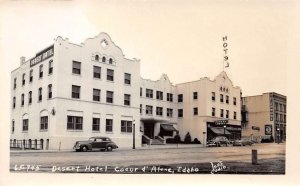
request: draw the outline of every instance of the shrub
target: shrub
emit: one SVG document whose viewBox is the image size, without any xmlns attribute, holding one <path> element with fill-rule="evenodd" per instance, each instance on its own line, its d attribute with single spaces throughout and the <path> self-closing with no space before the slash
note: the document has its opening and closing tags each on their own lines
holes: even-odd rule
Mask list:
<svg viewBox="0 0 300 186">
<path fill-rule="evenodd" d="M 174 138 L 174 143 L 181 143 L 181 139 L 179 134 L 176 134 Z"/>
<path fill-rule="evenodd" d="M 194 144 L 201 144 L 201 143 L 196 137 L 193 141 Z"/>
<path fill-rule="evenodd" d="M 189 132 L 187 132 L 186 136 L 185 134 L 184 143 L 186 144 L 190 144 L 192 142 L 191 137 Z"/>
</svg>

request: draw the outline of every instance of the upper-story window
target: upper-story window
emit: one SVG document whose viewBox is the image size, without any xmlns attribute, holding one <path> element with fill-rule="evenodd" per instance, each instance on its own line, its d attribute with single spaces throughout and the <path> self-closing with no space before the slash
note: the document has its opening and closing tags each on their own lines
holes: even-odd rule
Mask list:
<svg viewBox="0 0 300 186">
<path fill-rule="evenodd" d="M 220 117 L 224 117 L 224 110 L 222 109 L 220 109 Z"/>
<path fill-rule="evenodd" d="M 215 108 L 212 108 L 212 116 L 215 116 Z"/>
<path fill-rule="evenodd" d="M 33 80 L 33 69 L 30 70 L 29 78 L 29 82 L 32 82 Z"/>
<path fill-rule="evenodd" d="M 22 76 L 22 84 L 24 87 L 25 83 L 25 78 L 26 74 L 24 73 Z"/>
<path fill-rule="evenodd" d="M 167 93 L 167 101 L 173 102 L 173 94 L 169 93 Z"/>
<path fill-rule="evenodd" d="M 51 60 L 50 59 L 49 64 L 48 74 L 52 74 L 53 72 L 53 60 Z"/>
<path fill-rule="evenodd" d="M 111 58 L 109 58 L 109 64 L 113 64 L 113 59 Z"/>
<path fill-rule="evenodd" d="M 156 91 L 156 99 L 161 100 L 163 100 L 163 92 L 159 91 Z"/>
<path fill-rule="evenodd" d="M 183 102 L 183 94 L 179 94 L 178 97 L 178 102 Z"/>
<path fill-rule="evenodd" d="M 142 97 L 143 91 L 141 90 L 143 90 L 141 86 L 140 89 L 140 97 Z"/>
<path fill-rule="evenodd" d="M 28 98 L 28 103 L 31 104 L 32 102 L 32 91 L 29 91 Z"/>
<path fill-rule="evenodd" d="M 14 78 L 14 89 L 16 89 L 17 83 L 17 78 Z"/>
<path fill-rule="evenodd" d="M 153 107 L 154 106 L 146 105 L 146 114 L 151 115 L 152 115 L 153 111 Z"/>
<path fill-rule="evenodd" d="M 15 121 L 13 119 L 12 124 L 12 132 L 11 130 L 12 134 L 13 134 L 15 130 Z"/>
<path fill-rule="evenodd" d="M 38 101 L 42 101 L 42 87 L 40 87 L 38 91 Z"/>
<path fill-rule="evenodd" d="M 178 117 L 183 117 L 183 109 L 178 109 Z"/>
<path fill-rule="evenodd" d="M 213 92 L 211 93 L 212 97 L 212 101 L 215 101 L 215 92 Z"/>
<path fill-rule="evenodd" d="M 39 67 L 39 78 L 42 78 L 43 76 L 43 67 L 42 63 Z"/>
<path fill-rule="evenodd" d="M 103 56 L 102 58 L 102 62 L 106 62 L 106 57 Z"/>
<path fill-rule="evenodd" d="M 193 99 L 195 99 L 193 100 L 198 99 L 198 92 L 193 92 Z"/>
<path fill-rule="evenodd" d="M 23 119 L 23 125 L 22 130 L 24 131 L 28 131 L 28 128 L 29 124 L 28 119 Z"/>
<path fill-rule="evenodd" d="M 72 98 L 74 98 L 79 99 L 80 97 L 80 86 L 72 85 Z"/>
<path fill-rule="evenodd" d="M 236 102 L 236 97 L 233 97 L 233 105 L 234 105 L 238 104 Z"/>
<path fill-rule="evenodd" d="M 194 115 L 198 115 L 198 107 L 194 107 L 196 108 L 193 108 L 193 113 Z"/>
<path fill-rule="evenodd" d="M 16 104 L 16 97 L 13 97 L 13 108 L 15 108 Z"/>
<path fill-rule="evenodd" d="M 229 97 L 230 96 L 226 95 L 226 103 L 229 104 Z"/>
<path fill-rule="evenodd" d="M 130 103 L 130 99 L 131 95 L 129 94 L 124 94 L 124 105 L 128 105 L 129 107 Z"/>
<path fill-rule="evenodd" d="M 167 117 L 172 117 L 173 115 L 173 109 L 169 108 L 167 108 Z"/>
<path fill-rule="evenodd" d="M 131 82 L 131 74 L 127 73 L 125 73 L 124 76 L 124 82 L 125 84 L 129 84 L 130 86 Z"/>
<path fill-rule="evenodd" d="M 81 74 L 81 62 L 75 61 L 73 61 L 73 65 L 72 72 L 74 74 Z"/>
<path fill-rule="evenodd" d="M 161 107 L 156 107 L 156 115 L 161 116 L 163 115 L 163 108 Z"/>
<path fill-rule="evenodd" d="M 226 118 L 229 118 L 229 110 L 226 110 Z"/>
<path fill-rule="evenodd" d="M 237 112 L 234 112 L 234 119 L 237 119 Z"/>
<path fill-rule="evenodd" d="M 22 94 L 21 97 L 21 106 L 24 106 L 24 94 Z"/>
<path fill-rule="evenodd" d="M 222 102 L 224 102 L 223 94 L 220 94 L 220 102 L 224 103 Z"/>
<path fill-rule="evenodd" d="M 146 89 L 146 97 L 149 98 L 153 98 L 153 90 L 151 89 Z"/>
<path fill-rule="evenodd" d="M 100 89 L 93 89 L 93 101 L 100 101 Z"/>
<path fill-rule="evenodd" d="M 95 55 L 95 60 L 98 61 L 99 61 L 99 55 Z"/>
<path fill-rule="evenodd" d="M 95 66 L 93 66 L 94 73 L 93 77 L 99 79 L 101 78 L 101 67 Z"/>
<path fill-rule="evenodd" d="M 107 91 L 106 94 L 106 102 L 109 103 L 113 103 L 113 92 L 111 91 Z"/>
<path fill-rule="evenodd" d="M 52 84 L 49 84 L 48 87 L 48 98 L 51 99 L 52 97 Z"/>
<path fill-rule="evenodd" d="M 110 81 L 114 81 L 114 70 L 111 69 L 107 69 L 107 80 Z"/>
</svg>

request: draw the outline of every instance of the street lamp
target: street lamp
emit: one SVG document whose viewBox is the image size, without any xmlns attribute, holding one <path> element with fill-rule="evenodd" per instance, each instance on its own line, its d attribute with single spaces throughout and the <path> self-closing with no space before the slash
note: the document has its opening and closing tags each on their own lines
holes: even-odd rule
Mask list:
<svg viewBox="0 0 300 186">
<path fill-rule="evenodd" d="M 226 129 L 226 125 L 224 125 L 224 137 L 226 133 L 225 134 Z"/>
<path fill-rule="evenodd" d="M 277 142 L 279 145 L 280 139 L 280 135 L 279 131 L 280 131 L 279 127 L 277 127 Z"/>
<path fill-rule="evenodd" d="M 133 120 L 133 149 L 135 149 L 135 120 Z"/>
<path fill-rule="evenodd" d="M 203 148 L 205 145 L 205 136 L 206 132 L 203 132 Z"/>
</svg>

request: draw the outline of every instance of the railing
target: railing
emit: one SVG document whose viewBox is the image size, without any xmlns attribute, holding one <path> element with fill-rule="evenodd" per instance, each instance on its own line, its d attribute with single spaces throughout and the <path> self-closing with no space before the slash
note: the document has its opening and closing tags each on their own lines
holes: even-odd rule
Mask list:
<svg viewBox="0 0 300 186">
<path fill-rule="evenodd" d="M 159 141 L 164 144 L 166 144 L 166 141 L 163 137 L 159 136 L 155 136 L 155 139 Z"/>
<path fill-rule="evenodd" d="M 147 136 L 146 135 L 142 135 L 142 140 L 143 144 L 144 142 L 148 145 L 151 145 L 152 143 L 152 139 L 151 139 Z"/>
<path fill-rule="evenodd" d="M 13 149 L 25 149 L 23 150 L 27 149 L 36 150 L 48 149 L 48 146 L 49 144 L 46 145 L 46 149 L 44 146 L 44 140 L 40 139 L 42 140 L 10 140 L 10 148 Z M 48 140 L 47 143 L 49 142 Z"/>
</svg>

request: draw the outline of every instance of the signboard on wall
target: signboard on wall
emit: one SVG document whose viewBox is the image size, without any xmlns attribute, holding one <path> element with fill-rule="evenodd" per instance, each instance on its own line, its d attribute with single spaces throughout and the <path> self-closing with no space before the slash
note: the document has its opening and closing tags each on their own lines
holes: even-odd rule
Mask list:
<svg viewBox="0 0 300 186">
<path fill-rule="evenodd" d="M 37 64 L 53 56 L 54 54 L 54 45 L 51 46 L 40 52 L 36 54 L 36 56 L 30 60 L 30 67 L 32 67 Z"/>
<path fill-rule="evenodd" d="M 272 125 L 265 125 L 265 135 L 272 135 Z"/>
</svg>

